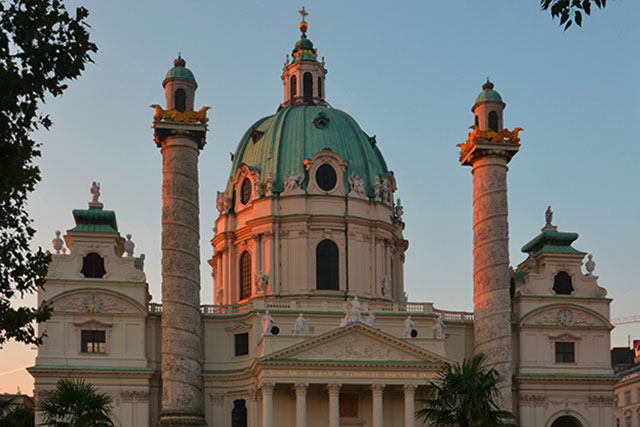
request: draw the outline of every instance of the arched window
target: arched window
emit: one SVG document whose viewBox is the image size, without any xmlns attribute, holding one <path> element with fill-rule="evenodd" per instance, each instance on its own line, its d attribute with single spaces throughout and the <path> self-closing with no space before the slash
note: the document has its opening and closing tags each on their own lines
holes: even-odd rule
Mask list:
<svg viewBox="0 0 640 427">
<path fill-rule="evenodd" d="M 179 88 L 174 93 L 174 108 L 183 113 L 186 109 L 186 94 L 184 90 L 185 89 Z"/>
<path fill-rule="evenodd" d="M 81 272 L 85 277 L 90 278 L 102 278 L 106 273 L 104 265 L 104 261 L 103 257 L 96 253 L 90 253 L 83 257 L 83 266 Z"/>
<path fill-rule="evenodd" d="M 240 293 L 239 298 L 240 300 L 248 298 L 251 296 L 251 256 L 248 251 L 244 251 L 240 257 L 239 266 L 239 277 Z"/>
<path fill-rule="evenodd" d="M 339 258 L 337 245 L 332 240 L 323 240 L 317 245 L 316 252 L 316 288 L 324 290 L 339 290 Z"/>
<path fill-rule="evenodd" d="M 475 126 L 479 126 L 479 119 L 478 115 L 475 115 L 474 122 Z"/>
<path fill-rule="evenodd" d="M 320 77 L 318 77 L 317 82 L 318 94 L 318 98 L 323 98 L 322 85 L 322 78 Z"/>
<path fill-rule="evenodd" d="M 498 126 L 498 116 L 497 112 L 493 111 L 492 110 L 489 114 L 488 118 L 489 124 L 488 122 L 488 127 L 492 130 L 496 132 L 498 132 L 499 131 Z"/>
<path fill-rule="evenodd" d="M 568 273 L 564 271 L 559 271 L 554 278 L 554 284 L 553 289 L 556 294 L 561 295 L 571 295 L 574 289 L 572 285 L 572 281 L 571 277 Z"/>
<path fill-rule="evenodd" d="M 231 427 L 247 427 L 247 412 L 246 403 L 244 399 L 239 399 L 234 401 L 234 406 L 232 410 L 231 421 Z"/>
<path fill-rule="evenodd" d="M 305 72 L 303 76 L 303 94 L 304 102 L 307 103 L 311 103 L 313 100 L 313 91 L 312 76 L 310 72 Z"/>
<path fill-rule="evenodd" d="M 290 79 L 290 97 L 293 99 L 297 94 L 297 79 L 296 75 L 292 75 Z"/>
</svg>

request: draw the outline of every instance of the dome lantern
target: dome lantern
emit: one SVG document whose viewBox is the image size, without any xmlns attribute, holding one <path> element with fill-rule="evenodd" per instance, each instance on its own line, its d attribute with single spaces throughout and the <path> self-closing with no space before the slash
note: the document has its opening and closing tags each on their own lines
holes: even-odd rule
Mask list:
<svg viewBox="0 0 640 427">
<path fill-rule="evenodd" d="M 162 84 L 165 90 L 166 102 L 166 110 L 175 109 L 181 112 L 194 109 L 195 93 L 197 87 L 197 83 L 193 74 L 186 66 L 186 62 L 180 55 L 173 61 L 174 67 L 169 70 Z"/>
<path fill-rule="evenodd" d="M 475 116 L 475 124 L 481 131 L 489 129 L 498 132 L 503 129 L 503 112 L 506 105 L 503 101 L 501 96 L 498 92 L 494 90 L 494 85 L 487 77 L 487 81 L 482 86 L 483 91 L 479 94 L 474 103 L 472 110 Z"/>
<path fill-rule="evenodd" d="M 307 38 L 308 23 L 306 21 L 306 17 L 309 13 L 303 7 L 299 12 L 302 16 L 302 20 L 299 25 L 301 33 L 300 39 L 296 43 L 292 52 L 291 61 L 288 55 L 285 63 L 283 69 L 282 79 L 284 87 L 284 101 L 283 106 L 303 104 L 316 105 L 325 105 L 324 96 L 324 82 L 327 71 L 324 66 L 324 60 L 318 63 L 317 56 L 317 52 L 311 40 Z"/>
</svg>

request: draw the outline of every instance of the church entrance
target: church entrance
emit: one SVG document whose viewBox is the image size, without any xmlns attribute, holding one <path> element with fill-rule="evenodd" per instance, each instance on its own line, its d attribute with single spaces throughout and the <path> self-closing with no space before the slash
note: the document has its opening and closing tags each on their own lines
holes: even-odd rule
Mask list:
<svg viewBox="0 0 640 427">
<path fill-rule="evenodd" d="M 552 423 L 551 427 L 582 427 L 582 423 L 575 418 L 571 416 L 562 416 L 557 419 Z"/>
</svg>

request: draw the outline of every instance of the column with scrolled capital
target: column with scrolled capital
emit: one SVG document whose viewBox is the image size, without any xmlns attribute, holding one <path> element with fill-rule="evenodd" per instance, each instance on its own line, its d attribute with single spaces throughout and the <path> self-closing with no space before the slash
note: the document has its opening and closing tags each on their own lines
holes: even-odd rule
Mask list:
<svg viewBox="0 0 640 427">
<path fill-rule="evenodd" d="M 340 427 L 339 412 L 339 396 L 341 385 L 339 384 L 328 384 L 327 388 L 329 396 L 329 427 Z"/>
<path fill-rule="evenodd" d="M 296 399 L 296 427 L 307 427 L 306 401 L 306 396 L 308 384 L 304 383 L 298 383 L 293 387 L 295 387 Z"/>
<path fill-rule="evenodd" d="M 262 427 L 273 427 L 273 393 L 274 385 L 270 383 L 264 383 L 262 386 Z"/>
<path fill-rule="evenodd" d="M 404 394 L 404 427 L 415 427 L 415 392 L 416 386 L 412 384 L 407 384 L 403 386 Z"/>
<path fill-rule="evenodd" d="M 383 411 L 382 402 L 383 392 L 385 385 L 383 384 L 374 384 L 371 386 L 372 390 L 372 404 L 373 412 L 372 410 L 373 424 L 372 422 L 373 427 L 383 427 Z"/>
</svg>

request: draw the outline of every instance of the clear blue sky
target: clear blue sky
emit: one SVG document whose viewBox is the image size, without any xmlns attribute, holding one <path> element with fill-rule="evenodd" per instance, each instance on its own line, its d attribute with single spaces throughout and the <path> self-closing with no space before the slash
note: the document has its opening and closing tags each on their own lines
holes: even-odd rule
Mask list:
<svg viewBox="0 0 640 427">
<path fill-rule="evenodd" d="M 639 180 L 640 57 L 638 53 L 640 1 L 614 1 L 585 19 L 584 27 L 563 32 L 547 13 L 539 12 L 538 0 L 506 0 L 403 2 L 333 1 L 307 1 L 309 36 L 327 62 L 326 99 L 335 107 L 350 113 L 368 134 L 377 135 L 378 144 L 398 181 L 398 194 L 405 207 L 405 236 L 410 242 L 405 268 L 405 282 L 412 301 L 433 301 L 438 308 L 472 311 L 472 184 L 470 170 L 459 165 L 456 144 L 464 140 L 473 118 L 470 109 L 488 75 L 506 102 L 505 126 L 524 128 L 521 151 L 510 164 L 509 184 L 511 259 L 514 266 L 524 259 L 519 248 L 538 233 L 548 204 L 555 210 L 554 222 L 563 230 L 581 234 L 574 247 L 594 254 L 597 275 L 613 300 L 612 317 L 640 314 L 640 264 L 638 258 Z M 195 104 L 212 106 L 208 143 L 200 157 L 202 303 L 212 303 L 212 281 L 206 260 L 210 258 L 216 191 L 224 189 L 231 165 L 229 155 L 246 129 L 258 118 L 272 114 L 282 99 L 281 67 L 298 37 L 300 2 L 230 1 L 226 2 L 182 1 L 90 2 L 91 36 L 101 49 L 80 79 L 72 82 L 62 98 L 48 100 L 44 109 L 54 120 L 52 131 L 36 135 L 43 143 L 43 157 L 38 161 L 44 178 L 28 203 L 38 232 L 34 243 L 50 249 L 54 231 L 73 227 L 72 209 L 86 207 L 91 181 L 101 181 L 104 207 L 116 211 L 121 234 L 133 233 L 137 253 L 145 253 L 148 282 L 155 301 L 160 299 L 160 251 L 161 159 L 152 137 L 152 103 L 165 103 L 161 81 L 179 51 L 200 83 Z M 1 375 L 30 363 L 35 353 L 21 345 L 9 344 L 1 352 L 0 391 L 31 390 L 30 376 L 23 371 Z M 640 323 L 614 329 L 612 344 L 625 345 L 627 334 L 640 338 Z"/>
</svg>

